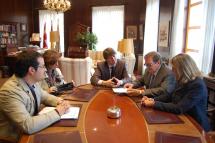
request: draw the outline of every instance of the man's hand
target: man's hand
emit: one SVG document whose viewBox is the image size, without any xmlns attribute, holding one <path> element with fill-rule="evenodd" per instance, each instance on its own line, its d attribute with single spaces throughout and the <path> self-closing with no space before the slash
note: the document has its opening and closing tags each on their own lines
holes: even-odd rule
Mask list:
<svg viewBox="0 0 215 143">
<path fill-rule="evenodd" d="M 57 105 L 61 104 L 64 100 L 60 97 L 57 97 Z"/>
<path fill-rule="evenodd" d="M 113 84 L 112 87 L 119 87 L 121 85 L 120 80 L 114 77 L 112 79 Z"/>
<path fill-rule="evenodd" d="M 112 87 L 116 84 L 111 80 L 113 79 L 108 79 L 110 80 L 102 81 L 102 85 L 108 87 Z"/>
<path fill-rule="evenodd" d="M 70 106 L 69 102 L 67 101 L 61 101 L 63 102 L 59 104 L 56 108 L 56 109 L 60 116 L 61 116 L 67 112 Z"/>
<path fill-rule="evenodd" d="M 128 95 L 131 96 L 136 96 L 141 95 L 144 91 L 145 90 L 133 89 L 128 88 L 127 91 Z"/>
<path fill-rule="evenodd" d="M 132 89 L 134 85 L 131 83 L 126 83 L 124 86 L 124 88 Z"/>
</svg>

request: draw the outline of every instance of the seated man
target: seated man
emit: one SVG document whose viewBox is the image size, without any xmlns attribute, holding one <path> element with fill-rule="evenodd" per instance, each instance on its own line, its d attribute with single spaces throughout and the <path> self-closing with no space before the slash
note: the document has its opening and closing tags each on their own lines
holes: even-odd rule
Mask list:
<svg viewBox="0 0 215 143">
<path fill-rule="evenodd" d="M 117 87 L 126 83 L 130 81 L 125 64 L 126 63 L 116 58 L 116 52 L 111 48 L 106 48 L 103 52 L 103 56 L 105 60 L 105 61 L 98 63 L 95 72 L 91 78 L 91 84 L 96 85 L 101 85 L 109 87 Z"/>
<path fill-rule="evenodd" d="M 162 64 L 161 55 L 157 52 L 150 52 L 144 56 L 146 69 L 145 73 L 142 78 L 131 83 L 128 83 L 123 86 L 127 88 L 128 88 L 128 95 L 132 96 L 136 96 L 141 95 L 152 97 L 158 96 L 161 94 L 163 94 L 168 95 L 172 93 L 175 88 L 175 84 L 176 82 L 175 77 L 172 71 L 163 63 Z M 145 86 L 145 89 L 134 89 L 132 88 L 137 88 L 142 86 Z"/>
<path fill-rule="evenodd" d="M 15 69 L 15 74 L 4 84 L 0 90 L 0 142 L 4 141 L 11 142 L 17 142 L 22 134 L 22 133 L 31 134 L 39 131 L 47 127 L 57 121 L 60 120 L 60 116 L 66 113 L 70 106 L 68 102 L 49 94 L 45 91 L 43 91 L 37 81 L 43 80 L 45 77 L 45 73 L 46 69 L 44 63 L 42 55 L 35 51 L 30 50 L 28 51 L 24 51 L 18 55 L 16 64 Z M 39 105 L 42 103 L 51 106 L 57 106 L 56 109 L 47 113 L 42 115 L 38 115 Z"/>
</svg>

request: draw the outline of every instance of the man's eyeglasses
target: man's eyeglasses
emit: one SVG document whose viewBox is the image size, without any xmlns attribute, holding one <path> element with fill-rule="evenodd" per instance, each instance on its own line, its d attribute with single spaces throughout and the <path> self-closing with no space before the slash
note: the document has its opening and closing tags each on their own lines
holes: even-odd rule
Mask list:
<svg viewBox="0 0 215 143">
<path fill-rule="evenodd" d="M 45 65 L 38 65 L 39 68 L 44 68 L 45 69 L 46 68 Z"/>
<path fill-rule="evenodd" d="M 150 67 L 155 63 L 152 63 L 148 64 L 144 64 L 144 66 L 149 67 Z"/>
</svg>

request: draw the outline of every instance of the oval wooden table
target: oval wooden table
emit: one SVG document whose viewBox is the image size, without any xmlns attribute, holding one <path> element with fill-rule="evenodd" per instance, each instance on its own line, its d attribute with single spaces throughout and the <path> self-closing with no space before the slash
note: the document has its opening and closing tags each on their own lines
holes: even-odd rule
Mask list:
<svg viewBox="0 0 215 143">
<path fill-rule="evenodd" d="M 148 124 L 145 119 L 142 113 L 138 108 L 135 102 L 132 101 L 129 97 L 116 95 L 110 90 L 104 90 L 100 89 L 94 97 L 88 102 L 83 102 L 71 101 L 72 104 L 82 104 L 82 108 L 77 127 L 55 127 L 51 126 L 39 132 L 40 133 L 51 133 L 69 131 L 79 131 L 82 139 L 82 143 L 155 143 L 155 134 L 157 131 L 176 134 L 196 137 L 200 137 L 202 143 L 206 143 L 204 133 L 200 132 L 193 122 L 187 117 L 183 115 L 178 116 L 183 120 L 184 124 Z M 107 109 L 115 105 L 121 108 L 122 114 L 119 119 L 111 119 L 107 117 Z M 26 143 L 33 142 L 34 135 L 23 135 L 19 143 Z"/>
</svg>

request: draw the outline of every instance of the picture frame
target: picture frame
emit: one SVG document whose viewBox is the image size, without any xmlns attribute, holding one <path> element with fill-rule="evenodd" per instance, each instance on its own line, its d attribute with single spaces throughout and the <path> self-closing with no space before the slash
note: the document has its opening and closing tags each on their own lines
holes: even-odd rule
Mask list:
<svg viewBox="0 0 215 143">
<path fill-rule="evenodd" d="M 130 25 L 126 27 L 126 37 L 128 38 L 132 38 L 134 40 L 138 39 L 137 38 L 137 26 L 133 25 Z"/>
<path fill-rule="evenodd" d="M 168 48 L 169 46 L 169 21 L 165 22 L 160 22 L 159 27 L 158 43 L 158 47 L 163 48 Z"/>
<path fill-rule="evenodd" d="M 20 31 L 25 32 L 27 31 L 27 24 L 23 23 L 21 23 L 20 26 Z"/>
</svg>

